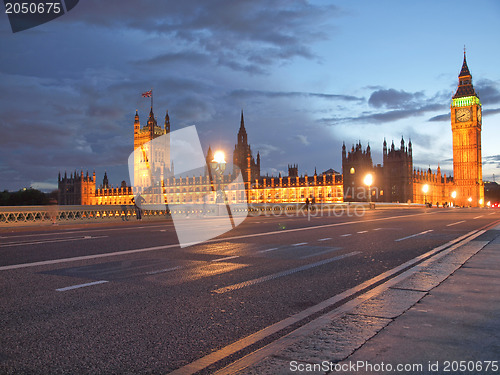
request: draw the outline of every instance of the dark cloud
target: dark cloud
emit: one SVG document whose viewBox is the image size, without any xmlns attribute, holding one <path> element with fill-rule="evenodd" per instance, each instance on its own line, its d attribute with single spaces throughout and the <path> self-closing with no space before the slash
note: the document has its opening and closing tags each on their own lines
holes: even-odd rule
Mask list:
<svg viewBox="0 0 500 375">
<path fill-rule="evenodd" d="M 391 122 L 423 115 L 429 112 L 431 112 L 443 110 L 444 105 L 440 104 L 415 104 L 415 107 L 411 108 L 392 110 L 382 112 L 370 113 L 372 112 L 362 113 L 358 116 L 352 117 L 337 117 L 323 118 L 318 121 L 330 125 L 335 125 L 345 123 L 358 123 L 365 124 L 370 122 L 381 124 Z"/>
<path fill-rule="evenodd" d="M 203 53 L 199 53 L 194 51 L 187 50 L 173 53 L 166 53 L 158 55 L 152 58 L 139 60 L 134 63 L 138 66 L 149 65 L 158 65 L 164 67 L 165 65 L 181 63 L 204 64 L 212 60 L 209 55 Z"/>
<path fill-rule="evenodd" d="M 500 164 L 500 155 L 493 155 L 491 156 L 486 156 L 482 158 L 483 165 L 490 164 Z"/>
<path fill-rule="evenodd" d="M 368 101 L 368 104 L 376 108 L 381 108 L 383 107 L 391 109 L 399 109 L 406 108 L 415 104 L 422 100 L 424 96 L 423 92 L 409 93 L 402 90 L 399 91 L 391 88 L 392 89 L 380 89 L 372 93 Z"/>
<path fill-rule="evenodd" d="M 251 98 L 255 97 L 278 98 L 320 98 L 328 100 L 336 100 L 349 101 L 362 102 L 366 99 L 353 96 L 349 95 L 333 94 L 319 93 L 303 92 L 284 92 L 272 91 L 250 90 L 242 90 L 235 90 L 229 93 L 230 96 L 237 98 Z"/>
<path fill-rule="evenodd" d="M 483 105 L 500 104 L 500 84 L 497 82 L 489 80 L 480 80 L 474 85 L 476 92 L 480 98 Z"/>
<path fill-rule="evenodd" d="M 221 0 L 210 1 L 196 0 L 186 2 L 145 0 L 138 3 L 136 7 L 123 6 L 122 0 L 109 0 L 105 2 L 94 0 L 89 0 L 79 5 L 78 14 L 73 17 L 66 17 L 65 22 L 79 22 L 98 26 L 104 30 L 122 29 L 135 30 L 149 34 L 155 34 L 168 41 L 168 51 L 146 60 L 150 64 L 156 64 L 183 61 L 187 63 L 193 60 L 211 62 L 234 70 L 260 74 L 266 72 L 266 66 L 285 62 L 298 57 L 309 59 L 316 58 L 310 47 L 311 43 L 329 37 L 323 31 L 325 23 L 329 23 L 339 12 L 335 6 L 323 6 L 315 5 L 299 0 L 279 0 L 270 5 L 267 1 Z M 185 45 L 190 47 L 187 51 Z"/>
<path fill-rule="evenodd" d="M 483 111 L 483 115 L 486 116 L 487 116 L 500 113 L 500 108 L 495 108 L 497 109 L 484 109 Z"/>
<path fill-rule="evenodd" d="M 451 115 L 451 113 L 446 113 L 448 114 L 443 114 L 434 116 L 427 120 L 430 122 L 431 122 L 450 121 Z"/>
</svg>

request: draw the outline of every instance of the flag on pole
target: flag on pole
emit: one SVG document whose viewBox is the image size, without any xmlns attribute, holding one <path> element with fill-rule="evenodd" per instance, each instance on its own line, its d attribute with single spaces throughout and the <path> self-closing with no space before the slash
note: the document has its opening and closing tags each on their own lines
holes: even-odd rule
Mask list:
<svg viewBox="0 0 500 375">
<path fill-rule="evenodd" d="M 142 93 L 142 97 L 152 97 L 152 89 L 146 92 Z"/>
</svg>

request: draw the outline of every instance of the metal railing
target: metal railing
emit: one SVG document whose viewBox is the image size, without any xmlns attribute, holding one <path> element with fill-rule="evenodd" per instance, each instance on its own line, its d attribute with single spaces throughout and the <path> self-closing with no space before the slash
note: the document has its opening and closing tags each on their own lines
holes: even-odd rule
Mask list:
<svg viewBox="0 0 500 375">
<path fill-rule="evenodd" d="M 0 207 L 0 226 L 6 226 L 24 223 L 50 223 L 71 222 L 94 221 L 106 219 L 107 220 L 114 220 L 135 217 L 135 210 L 133 206 L 110 205 L 108 206 L 101 205 L 89 206 L 60 206 L 55 205 L 51 206 L 12 206 Z M 166 210 L 143 210 L 142 213 L 145 217 L 168 217 L 170 213 Z"/>
<path fill-rule="evenodd" d="M 131 219 L 136 218 L 136 211 L 133 205 L 90 205 L 86 206 L 76 205 L 52 206 L 8 206 L 0 207 L 0 227 L 5 227 L 19 225 L 43 223 L 47 224 L 56 223 L 108 221 Z M 146 207 L 140 211 L 145 219 L 170 218 L 174 214 L 217 216 L 221 211 L 216 204 L 186 204 L 184 205 L 173 205 L 171 210 L 162 206 L 152 206 L 150 210 Z M 249 216 L 270 215 L 286 215 L 292 212 L 303 212 L 307 209 L 304 203 L 255 203 L 236 207 L 230 206 L 234 213 L 246 212 Z M 309 205 L 309 210 L 316 214 L 320 214 L 329 216 L 337 210 L 344 209 L 369 209 L 368 203 L 353 203 L 334 203 Z M 420 204 L 404 204 L 376 203 L 377 208 L 413 207 L 415 208 L 425 206 Z"/>
</svg>

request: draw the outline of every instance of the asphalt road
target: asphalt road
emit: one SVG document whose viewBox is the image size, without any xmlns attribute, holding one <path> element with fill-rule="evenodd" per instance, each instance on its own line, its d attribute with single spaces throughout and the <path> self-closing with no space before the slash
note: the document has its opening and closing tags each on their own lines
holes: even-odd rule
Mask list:
<svg viewBox="0 0 500 375">
<path fill-rule="evenodd" d="M 165 373 L 171 371 L 301 311 L 447 242 L 500 219 L 500 209 L 387 209 L 367 211 L 364 215 L 320 216 L 268 216 L 250 217 L 232 231 L 202 244 L 180 248 L 172 221 L 140 222 L 94 225 L 60 225 L 49 228 L 2 230 L 0 236 L 0 373 L 79 374 Z"/>
</svg>

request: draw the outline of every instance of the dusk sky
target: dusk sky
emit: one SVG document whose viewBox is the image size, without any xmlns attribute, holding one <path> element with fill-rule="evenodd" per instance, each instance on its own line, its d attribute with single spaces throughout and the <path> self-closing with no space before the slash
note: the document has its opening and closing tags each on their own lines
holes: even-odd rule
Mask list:
<svg viewBox="0 0 500 375">
<path fill-rule="evenodd" d="M 452 145 L 449 104 L 457 86 L 465 44 L 474 86 L 483 104 L 482 154 L 484 180 L 492 180 L 494 173 L 500 180 L 500 1 L 398 1 L 203 0 L 169 1 L 82 0 L 71 12 L 57 19 L 29 30 L 13 34 L 5 14 L 0 22 L 2 56 L 0 60 L 0 190 L 15 190 L 31 186 L 48 191 L 57 188 L 57 174 L 76 170 L 95 171 L 100 185 L 105 170 L 115 187 L 128 178 L 127 159 L 133 148 L 133 124 L 135 109 L 139 110 L 141 125 L 146 123 L 150 102 L 140 94 L 153 88 L 155 114 L 162 125 L 168 108 L 173 131 L 192 124 L 197 126 L 203 148 L 222 149 L 232 156 L 243 108 L 249 141 L 254 155 L 260 150 L 262 174 L 287 174 L 287 164 L 299 164 L 299 174 L 321 172 L 331 168 L 341 172 L 341 148 L 343 140 L 348 147 L 360 140 L 364 148 L 369 141 L 375 163 L 381 163 L 383 137 L 399 146 L 401 135 L 413 141 L 414 167 L 436 169 L 438 163 L 446 174 L 452 173 Z"/>
</svg>

